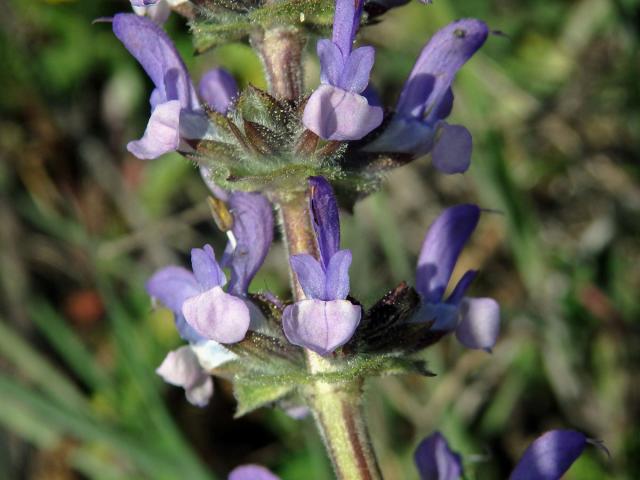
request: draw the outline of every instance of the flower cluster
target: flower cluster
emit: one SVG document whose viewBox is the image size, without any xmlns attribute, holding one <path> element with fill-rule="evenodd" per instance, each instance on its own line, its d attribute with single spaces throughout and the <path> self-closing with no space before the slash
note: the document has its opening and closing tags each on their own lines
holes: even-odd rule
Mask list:
<svg viewBox="0 0 640 480">
<path fill-rule="evenodd" d="M 151 114 L 143 137 L 128 144 L 127 149 L 139 159 L 154 159 L 175 151 L 194 161 L 213 196 L 218 226 L 227 234 L 228 244 L 219 261 L 210 245 L 191 250 L 191 269 L 173 265 L 157 271 L 146 284 L 149 295 L 174 313 L 176 328 L 186 344 L 168 354 L 156 372 L 167 382 L 183 388 L 190 403 L 205 407 L 214 390 L 211 374 L 232 380 L 240 414 L 274 403 L 294 413 L 316 408 L 320 394 L 354 384 L 357 393 L 368 376 L 413 373 L 433 375 L 415 354 L 453 332 L 464 347 L 491 352 L 498 339 L 501 309 L 495 299 L 466 296 L 479 272 L 470 269 L 449 289 L 458 258 L 482 218 L 482 209 L 469 203 L 444 209 L 428 229 L 418 257 L 414 288 L 403 282 L 368 309 L 350 295 L 351 250 L 341 248 L 339 208 L 335 188 L 346 198 L 358 198 L 376 188 L 387 169 L 430 153 L 434 167 L 447 175 L 467 171 L 472 157 L 472 136 L 465 127 L 447 123 L 454 101 L 452 85 L 459 69 L 487 42 L 489 27 L 479 19 L 461 19 L 440 29 L 423 48 L 393 110 L 382 108 L 370 84 L 376 50 L 371 46 L 355 46 L 358 30 L 383 12 L 409 0 L 347 0 L 308 2 L 246 0 L 242 2 L 169 0 L 131 0 L 135 13 L 119 13 L 112 18 L 113 32 L 144 69 L 155 86 L 150 96 Z M 198 50 L 248 37 L 263 61 L 270 91 L 250 86 L 241 91 L 230 73 L 218 67 L 205 73 L 196 88 L 184 63 L 163 27 L 171 11 L 188 11 Z M 558 479 L 581 453 L 587 441 L 583 434 L 571 431 L 551 431 L 532 443 L 510 478 Z M 295 298 L 281 300 L 270 292 L 250 293 L 250 284 L 268 254 L 273 239 L 274 209 L 280 210 L 285 237 L 289 228 L 303 238 L 288 257 Z M 416 452 L 416 464 L 423 480 L 456 480 L 464 475 L 460 456 L 452 452 L 443 436 L 437 433 L 422 441 Z M 318 40 L 316 49 L 320 64 L 320 86 L 306 96 L 301 93 L 303 40 L 319 31 L 327 31 L 332 24 L 332 37 Z M 278 478 L 261 466 L 241 466 L 229 475 L 231 480 Z M 293 204 L 298 214 L 296 223 L 288 225 L 286 211 Z M 330 25 L 325 14 L 335 6 Z"/>
</svg>

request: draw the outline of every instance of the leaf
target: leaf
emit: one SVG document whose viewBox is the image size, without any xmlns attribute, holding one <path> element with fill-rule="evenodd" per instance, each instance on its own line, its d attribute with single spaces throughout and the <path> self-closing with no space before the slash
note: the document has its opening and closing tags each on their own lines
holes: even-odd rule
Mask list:
<svg viewBox="0 0 640 480">
<path fill-rule="evenodd" d="M 273 403 L 292 392 L 296 387 L 295 382 L 290 382 L 270 383 L 271 377 L 264 381 L 260 381 L 259 377 L 236 377 L 234 381 L 234 393 L 238 403 L 235 418 L 238 418 L 252 411 L 271 403 Z"/>
</svg>

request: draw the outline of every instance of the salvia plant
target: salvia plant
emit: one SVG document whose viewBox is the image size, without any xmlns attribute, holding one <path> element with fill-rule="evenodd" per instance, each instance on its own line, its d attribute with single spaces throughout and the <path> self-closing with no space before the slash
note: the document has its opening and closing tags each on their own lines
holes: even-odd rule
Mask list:
<svg viewBox="0 0 640 480">
<path fill-rule="evenodd" d="M 473 139 L 467 128 L 446 122 L 454 102 L 452 85 L 459 69 L 482 47 L 492 32 L 481 19 L 461 19 L 443 27 L 425 44 L 394 106 L 383 108 L 369 81 L 376 54 L 374 47 L 357 45 L 357 32 L 408 0 L 131 0 L 135 13 L 119 13 L 111 19 L 114 34 L 145 70 L 155 87 L 150 97 L 151 115 L 144 134 L 126 148 L 139 159 L 154 159 L 175 150 L 194 163 L 211 192 L 210 205 L 216 224 L 229 237 L 225 251 L 217 255 L 209 244 L 191 250 L 191 266 L 168 266 L 154 273 L 146 285 L 150 297 L 174 313 L 176 327 L 186 344 L 168 355 L 156 371 L 167 383 L 184 388 L 188 402 L 205 407 L 213 393 L 212 374 L 232 382 L 240 416 L 264 406 L 278 406 L 294 417 L 313 415 L 338 479 L 380 479 L 381 475 L 362 410 L 363 385 L 371 377 L 408 374 L 433 375 L 417 354 L 452 333 L 467 348 L 491 351 L 498 338 L 501 311 L 495 299 L 468 297 L 468 291 L 478 272 L 470 269 L 449 289 L 455 262 L 483 216 L 482 208 L 468 203 L 445 209 L 427 230 L 413 278 L 397 286 L 368 309 L 350 295 L 349 270 L 353 253 L 341 243 L 338 199 L 347 207 L 377 189 L 388 172 L 429 153 L 436 169 L 444 174 L 462 173 L 469 168 Z M 231 42 L 248 41 L 261 60 L 268 87 L 266 91 L 250 85 L 241 92 L 231 74 L 220 68 L 205 73 L 196 86 L 162 25 L 173 11 L 188 18 L 197 53 Z M 580 431 L 558 430 L 541 435 L 528 449 L 511 475 L 511 479 L 558 479 L 580 455 L 589 441 Z M 462 460 L 438 432 L 421 442 L 414 455 L 422 479 L 456 480 L 464 476 Z M 269 292 L 249 292 L 250 283 L 264 261 L 273 240 L 274 223 L 287 249 L 292 297 L 281 299 Z M 320 85 L 310 94 L 303 84 L 303 56 L 314 47 L 320 63 Z M 262 466 L 240 466 L 228 477 L 237 480 L 277 479 Z"/>
</svg>

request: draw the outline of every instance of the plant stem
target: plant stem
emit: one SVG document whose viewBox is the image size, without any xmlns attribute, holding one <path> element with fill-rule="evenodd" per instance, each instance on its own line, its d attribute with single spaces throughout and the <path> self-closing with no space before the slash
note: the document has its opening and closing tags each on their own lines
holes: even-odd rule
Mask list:
<svg viewBox="0 0 640 480">
<path fill-rule="evenodd" d="M 338 384 L 322 382 L 313 383 L 305 392 L 326 448 L 331 459 L 337 478 L 341 480 L 377 480 L 382 478 L 371 443 L 364 418 L 362 404 L 362 379 Z M 319 257 L 309 210 L 308 192 L 298 194 L 279 203 L 280 222 L 286 247 L 289 256 L 302 253 L 306 253 Z M 307 366 L 310 373 L 330 372 L 335 366 L 330 360 L 306 349 Z M 293 272 L 289 270 L 295 301 L 304 300 L 304 294 Z"/>
<path fill-rule="evenodd" d="M 263 64 L 269 88 L 269 92 L 277 98 L 294 101 L 299 99 L 303 90 L 302 54 L 306 40 L 295 27 L 279 27 L 254 34 L 251 38 L 251 45 L 258 54 Z"/>
</svg>

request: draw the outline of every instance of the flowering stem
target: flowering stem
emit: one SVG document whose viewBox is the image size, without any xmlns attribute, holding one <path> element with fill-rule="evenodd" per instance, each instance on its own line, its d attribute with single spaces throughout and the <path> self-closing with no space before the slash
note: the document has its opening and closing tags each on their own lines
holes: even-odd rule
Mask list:
<svg viewBox="0 0 640 480">
<path fill-rule="evenodd" d="M 303 91 L 302 56 L 305 40 L 295 27 L 281 27 L 254 34 L 251 38 L 251 43 L 254 49 L 258 54 L 262 62 L 271 94 L 278 98 L 294 101 L 299 99 Z"/>
<path fill-rule="evenodd" d="M 308 387 L 305 393 L 338 479 L 361 480 L 374 480 L 382 478 L 372 446 L 364 418 L 362 406 L 362 380 L 357 380 L 338 383 L 316 382 Z M 307 252 L 317 257 L 318 253 L 309 208 L 308 193 L 303 193 L 278 203 L 280 215 L 280 223 L 289 256 Z M 319 373 L 331 371 L 335 367 L 331 361 L 309 350 L 306 350 L 307 366 L 310 373 Z M 304 294 L 293 272 L 289 270 L 295 300 L 304 300 Z"/>
</svg>

